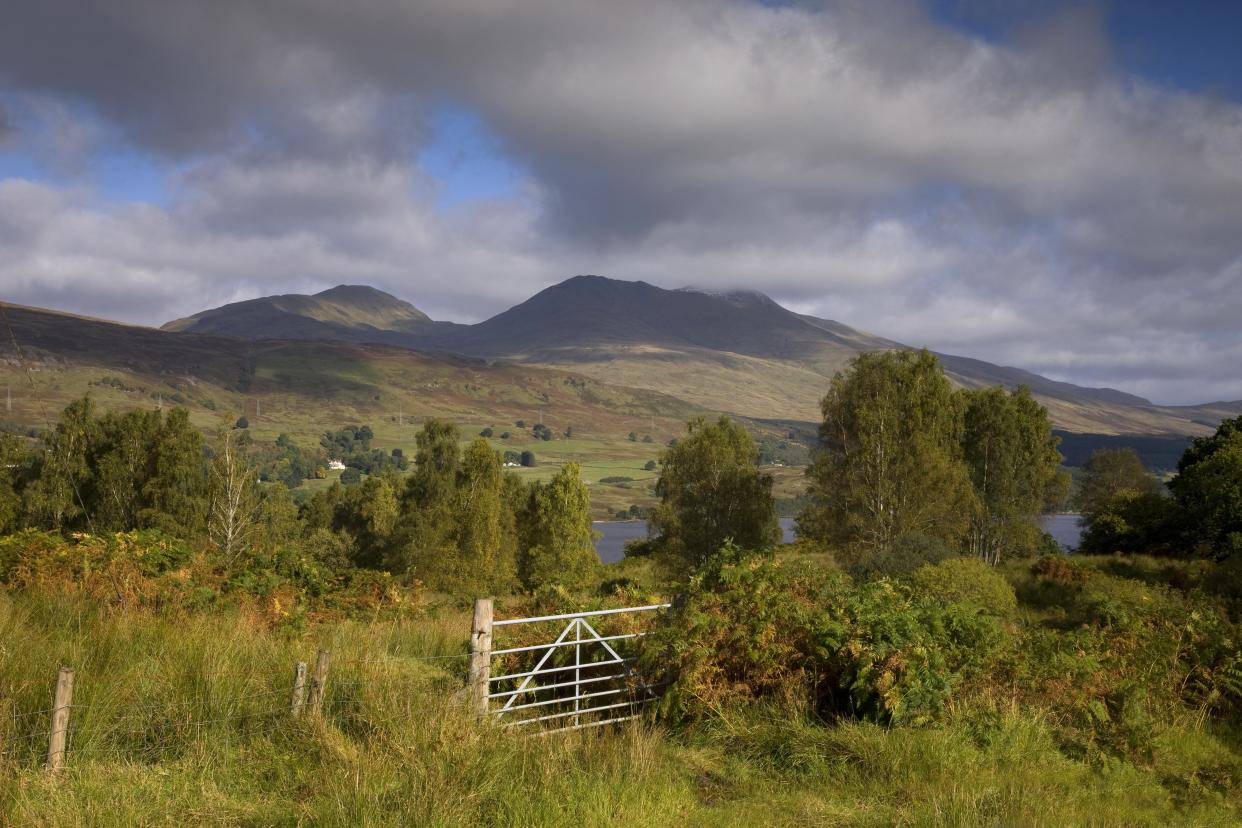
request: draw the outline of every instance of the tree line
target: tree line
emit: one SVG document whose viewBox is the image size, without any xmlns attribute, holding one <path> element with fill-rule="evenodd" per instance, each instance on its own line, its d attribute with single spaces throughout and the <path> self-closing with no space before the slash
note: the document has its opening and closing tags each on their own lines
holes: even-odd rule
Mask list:
<svg viewBox="0 0 1242 828">
<path fill-rule="evenodd" d="M 480 592 L 578 585 L 592 577 L 599 562 L 593 547 L 588 492 L 576 463 L 565 463 L 548 482 L 527 483 L 503 470 L 501 455 L 480 438 L 461 448 L 461 436 L 453 424 L 432 419 L 418 433 L 414 469 L 405 476 L 405 457 L 372 465 L 373 473 L 356 485 L 334 484 L 297 505 L 283 482 L 262 483 L 257 459 L 264 458 L 243 429 L 222 426 L 210 444 L 191 423 L 185 409 L 98 413 L 89 397 L 70 403 L 56 424 L 31 441 L 11 434 L 0 434 L 0 534 L 28 528 L 66 533 L 151 530 L 212 545 L 228 568 L 243 567 L 250 556 L 279 549 L 296 549 L 334 573 L 357 567 L 383 569 L 434 588 L 455 592 Z M 374 454 L 366 426 L 326 433 L 322 445 L 330 454 L 356 460 Z"/>
</svg>

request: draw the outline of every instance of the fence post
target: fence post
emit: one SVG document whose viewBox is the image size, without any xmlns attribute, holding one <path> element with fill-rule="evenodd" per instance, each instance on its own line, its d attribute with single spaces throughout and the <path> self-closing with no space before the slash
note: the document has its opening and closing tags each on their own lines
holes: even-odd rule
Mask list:
<svg viewBox="0 0 1242 828">
<path fill-rule="evenodd" d="M 292 716 L 296 717 L 301 714 L 304 703 L 305 687 L 307 672 L 307 663 L 299 661 L 295 663 L 295 670 L 290 711 Z"/>
<path fill-rule="evenodd" d="M 74 669 L 62 666 L 59 672 L 54 699 L 49 738 L 49 744 L 46 765 L 49 771 L 58 771 L 63 766 L 72 701 L 74 681 Z"/>
<path fill-rule="evenodd" d="M 493 598 L 476 598 L 474 602 L 470 643 L 471 650 L 468 681 L 471 702 L 477 713 L 486 714 L 488 710 L 488 699 L 492 642 Z"/>
<path fill-rule="evenodd" d="M 317 716 L 321 714 L 325 693 L 327 677 L 329 668 L 330 654 L 328 650 L 319 650 L 311 680 L 308 702 L 307 703 L 312 714 Z"/>
</svg>

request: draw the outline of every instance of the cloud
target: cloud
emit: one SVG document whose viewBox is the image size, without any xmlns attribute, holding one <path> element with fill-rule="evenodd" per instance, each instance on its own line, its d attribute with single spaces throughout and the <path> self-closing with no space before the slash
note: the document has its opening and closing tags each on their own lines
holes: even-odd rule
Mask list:
<svg viewBox="0 0 1242 828">
<path fill-rule="evenodd" d="M 51 0 L 15 9 L 0 37 L 0 141 L 46 152 L 64 172 L 58 186 L 10 180 L 0 186 L 0 284 L 8 297 L 154 323 L 229 299 L 362 280 L 393 290 L 437 316 L 476 320 L 576 272 L 597 272 L 663 284 L 761 288 L 796 306 L 898 339 L 1179 400 L 1242 395 L 1236 373 L 1242 289 L 1242 107 L 1146 83 L 1117 65 L 1098 9 L 1078 7 L 1043 17 L 1027 9 L 1001 39 L 983 40 L 938 22 L 914 2 L 839 2 L 776 8 L 732 0 L 495 3 L 482 0 L 285 0 L 206 2 L 128 0 L 84 6 Z M 437 181 L 416 161 L 430 136 L 429 115 L 445 104 L 477 113 L 501 150 L 528 176 L 513 195 L 446 208 L 436 200 Z M 168 203 L 142 206 L 104 201 L 73 179 L 74 163 L 118 142 L 162 163 L 168 177 Z"/>
</svg>

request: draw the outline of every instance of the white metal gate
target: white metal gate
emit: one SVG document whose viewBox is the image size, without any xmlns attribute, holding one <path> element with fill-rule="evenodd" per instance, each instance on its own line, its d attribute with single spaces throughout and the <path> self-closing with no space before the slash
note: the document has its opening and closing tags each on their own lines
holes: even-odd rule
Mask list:
<svg viewBox="0 0 1242 828">
<path fill-rule="evenodd" d="M 603 636 L 595 629 L 601 617 L 625 614 L 656 613 L 671 606 L 663 604 L 491 621 L 491 602 L 487 600 L 480 618 L 480 602 L 476 602 L 471 681 L 479 710 L 502 721 L 506 727 L 553 726 L 539 731 L 547 733 L 601 726 L 638 717 L 641 707 L 658 698 L 659 685 L 647 683 L 636 670 L 635 640 L 647 635 L 645 629 Z M 493 630 L 520 625 L 563 624 L 558 635 L 551 642 L 492 649 Z M 494 676 L 490 673 L 495 658 L 530 655 L 525 658 L 507 659 L 511 672 Z"/>
</svg>

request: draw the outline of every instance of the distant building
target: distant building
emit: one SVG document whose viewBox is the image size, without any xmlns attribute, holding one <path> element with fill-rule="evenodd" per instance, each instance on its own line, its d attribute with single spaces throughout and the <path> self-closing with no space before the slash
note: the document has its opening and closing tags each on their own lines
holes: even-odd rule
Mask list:
<svg viewBox="0 0 1242 828">
<path fill-rule="evenodd" d="M 336 460 L 330 460 L 328 464 L 328 468 L 332 470 L 343 470 L 347 467 L 345 465 L 342 461 Z"/>
</svg>

